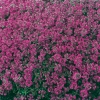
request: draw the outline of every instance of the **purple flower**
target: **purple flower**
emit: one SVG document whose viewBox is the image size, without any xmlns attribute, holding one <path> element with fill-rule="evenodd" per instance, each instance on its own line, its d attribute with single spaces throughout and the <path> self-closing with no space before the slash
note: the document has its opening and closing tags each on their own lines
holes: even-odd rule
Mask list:
<svg viewBox="0 0 100 100">
<path fill-rule="evenodd" d="M 83 98 L 89 97 L 88 96 L 88 91 L 84 89 L 85 90 L 81 90 L 80 92 L 80 96 Z"/>
<path fill-rule="evenodd" d="M 89 84 L 88 82 L 84 84 L 84 86 L 86 90 L 90 90 L 92 86 L 90 82 Z"/>
<path fill-rule="evenodd" d="M 25 83 L 26 86 L 29 87 L 34 83 L 30 80 L 26 80 Z"/>
<path fill-rule="evenodd" d="M 81 74 L 77 72 L 73 74 L 72 78 L 75 80 L 77 80 L 81 78 Z"/>
</svg>

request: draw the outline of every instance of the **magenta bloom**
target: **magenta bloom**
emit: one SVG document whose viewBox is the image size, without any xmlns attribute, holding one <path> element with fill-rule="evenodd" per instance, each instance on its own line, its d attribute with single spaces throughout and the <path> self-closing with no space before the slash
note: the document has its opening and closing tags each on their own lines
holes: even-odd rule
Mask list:
<svg viewBox="0 0 100 100">
<path fill-rule="evenodd" d="M 92 87 L 92 85 L 91 84 L 87 82 L 87 83 L 84 84 L 84 86 L 86 90 L 90 90 Z"/>
<path fill-rule="evenodd" d="M 81 78 L 81 74 L 77 72 L 73 74 L 72 78 L 75 80 L 77 80 Z"/>
<path fill-rule="evenodd" d="M 33 84 L 31 80 L 26 80 L 25 83 L 26 86 L 29 87 Z"/>
<path fill-rule="evenodd" d="M 81 90 L 80 92 L 80 96 L 83 98 L 88 97 L 88 91 L 84 89 L 85 90 Z"/>
</svg>

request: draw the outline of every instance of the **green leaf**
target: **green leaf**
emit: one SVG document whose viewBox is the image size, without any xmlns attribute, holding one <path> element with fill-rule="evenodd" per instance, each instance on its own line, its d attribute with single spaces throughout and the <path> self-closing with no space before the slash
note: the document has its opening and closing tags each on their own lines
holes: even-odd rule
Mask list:
<svg viewBox="0 0 100 100">
<path fill-rule="evenodd" d="M 82 84 L 82 78 L 78 80 L 77 83 L 80 87 Z"/>
<path fill-rule="evenodd" d="M 10 13 L 4 16 L 5 21 L 8 21 L 6 20 L 10 17 Z"/>
<path fill-rule="evenodd" d="M 87 12 L 84 12 L 83 15 L 86 16 L 87 16 Z"/>
<path fill-rule="evenodd" d="M 98 88 L 94 90 L 91 89 L 89 92 L 91 96 L 93 99 L 98 97 L 100 94 L 100 89 Z"/>
<path fill-rule="evenodd" d="M 98 59 L 100 62 L 100 56 L 99 54 Z"/>
<path fill-rule="evenodd" d="M 46 54 L 45 57 L 46 60 L 50 60 L 48 59 L 52 57 L 52 55 L 50 54 Z"/>
<path fill-rule="evenodd" d="M 45 60 L 42 62 L 42 66 L 46 66 L 47 64 L 47 60 Z"/>
<path fill-rule="evenodd" d="M 0 80 L 0 85 L 2 85 L 2 80 Z"/>
<path fill-rule="evenodd" d="M 100 24 L 100 21 L 98 21 L 98 24 Z"/>
<path fill-rule="evenodd" d="M 68 94 L 77 95 L 77 91 L 73 89 L 70 89 L 68 92 Z"/>
<path fill-rule="evenodd" d="M 66 80 L 66 84 L 63 86 L 68 87 L 70 86 L 70 81 L 68 80 Z"/>
</svg>

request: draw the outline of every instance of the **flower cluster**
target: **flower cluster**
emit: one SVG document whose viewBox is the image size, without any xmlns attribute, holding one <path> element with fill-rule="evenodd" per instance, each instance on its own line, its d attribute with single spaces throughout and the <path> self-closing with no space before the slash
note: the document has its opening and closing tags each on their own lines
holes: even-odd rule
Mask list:
<svg viewBox="0 0 100 100">
<path fill-rule="evenodd" d="M 59 100 L 99 100 L 100 98 L 100 67 L 100 0 L 1 0 L 0 3 L 0 100 Z"/>
</svg>

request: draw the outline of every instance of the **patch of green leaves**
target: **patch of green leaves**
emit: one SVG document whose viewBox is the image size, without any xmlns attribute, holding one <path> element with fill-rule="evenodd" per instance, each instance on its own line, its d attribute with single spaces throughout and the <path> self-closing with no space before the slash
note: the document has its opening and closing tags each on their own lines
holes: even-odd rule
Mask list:
<svg viewBox="0 0 100 100">
<path fill-rule="evenodd" d="M 81 13 L 85 16 L 87 16 L 87 8 L 83 8 L 83 13 Z"/>
<path fill-rule="evenodd" d="M 2 80 L 0 80 L 0 85 L 2 85 Z"/>
<path fill-rule="evenodd" d="M 20 88 L 18 92 L 18 94 L 20 94 L 24 96 L 27 96 L 29 93 L 29 88 L 27 87 L 25 88 Z"/>
<path fill-rule="evenodd" d="M 46 66 L 48 63 L 47 64 L 48 61 L 47 60 L 43 60 L 42 65 L 42 66 Z"/>
<path fill-rule="evenodd" d="M 99 54 L 98 59 L 100 62 L 100 56 Z"/>
<path fill-rule="evenodd" d="M 92 38 L 92 40 L 97 40 L 97 35 L 93 35 Z"/>
<path fill-rule="evenodd" d="M 92 88 L 89 92 L 90 96 L 91 94 L 92 99 L 97 98 L 99 95 L 100 97 L 100 89 L 99 88 L 94 90 Z"/>
<path fill-rule="evenodd" d="M 10 17 L 10 13 L 4 16 L 5 21 L 8 21 L 6 20 Z"/>
<path fill-rule="evenodd" d="M 12 89 L 11 92 L 10 90 L 6 96 L 2 95 L 2 97 L 0 94 L 0 100 L 13 100 L 16 95 L 17 94 L 13 93 Z"/>
<path fill-rule="evenodd" d="M 68 87 L 70 86 L 70 81 L 68 80 L 66 80 L 66 84 L 63 86 Z"/>
<path fill-rule="evenodd" d="M 48 60 L 52 57 L 52 55 L 47 53 L 45 56 L 45 59 Z"/>
<path fill-rule="evenodd" d="M 3 50 L 0 50 L 0 54 L 2 51 Z"/>
<path fill-rule="evenodd" d="M 98 24 L 100 24 L 100 21 L 98 21 Z"/>
<path fill-rule="evenodd" d="M 81 86 L 82 84 L 82 78 L 77 81 L 78 86 Z"/>
<path fill-rule="evenodd" d="M 77 91 L 73 89 L 71 89 L 67 92 L 68 94 L 77 95 Z"/>
</svg>

